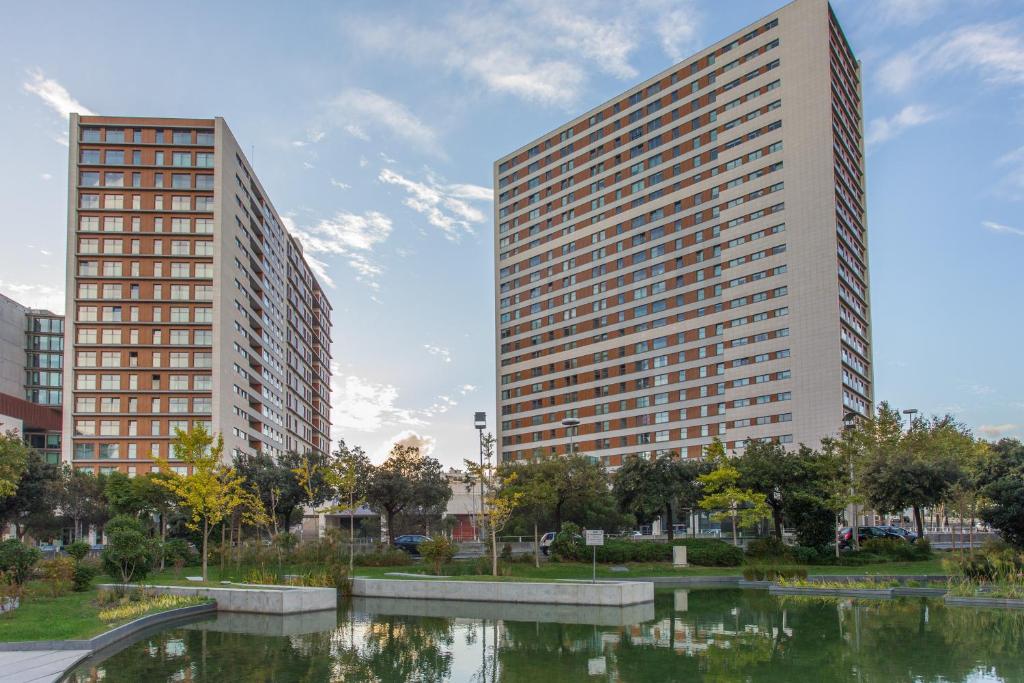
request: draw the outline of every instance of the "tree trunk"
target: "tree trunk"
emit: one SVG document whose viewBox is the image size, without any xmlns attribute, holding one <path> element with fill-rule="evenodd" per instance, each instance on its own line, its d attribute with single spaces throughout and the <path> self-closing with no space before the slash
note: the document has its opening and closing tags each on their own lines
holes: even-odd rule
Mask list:
<svg viewBox="0 0 1024 683">
<path fill-rule="evenodd" d="M 556 503 L 555 510 L 555 532 L 557 533 L 562 530 L 562 507 L 565 501 L 560 501 Z"/>
<path fill-rule="evenodd" d="M 771 505 L 773 523 L 776 539 L 781 543 L 783 539 L 783 523 L 781 505 Z"/>
<path fill-rule="evenodd" d="M 387 545 L 390 546 L 392 545 L 394 538 L 394 530 L 393 523 L 394 517 L 394 513 L 391 509 L 386 509 L 387 525 Z"/>
<path fill-rule="evenodd" d="M 839 526 L 839 515 L 837 512 L 835 515 L 836 538 L 835 545 L 835 555 L 837 559 L 840 557 L 840 546 L 839 548 L 840 541 L 838 532 Z"/>
<path fill-rule="evenodd" d="M 738 543 L 736 523 L 737 516 L 734 509 L 731 513 L 732 529 L 732 533 L 734 546 L 738 547 Z"/>
<path fill-rule="evenodd" d="M 667 540 L 671 543 L 674 537 L 673 518 L 672 507 L 670 502 L 666 502 L 665 507 L 667 534 Z"/>
<path fill-rule="evenodd" d="M 162 511 L 160 514 L 161 548 L 165 547 L 166 541 L 166 516 Z M 165 554 L 162 549 L 161 554 L 160 568 L 162 572 L 165 568 Z"/>
<path fill-rule="evenodd" d="M 492 560 L 492 575 L 497 578 L 498 575 L 498 557 L 496 543 L 496 530 L 492 524 L 490 529 L 491 538 Z"/>
<path fill-rule="evenodd" d="M 919 505 L 913 505 L 912 508 L 919 539 L 923 539 L 925 536 L 923 522 L 921 514 L 921 510 Z"/>
<path fill-rule="evenodd" d="M 226 522 L 221 522 L 221 539 L 220 562 L 220 572 L 223 577 L 225 566 L 226 540 Z"/>
<path fill-rule="evenodd" d="M 207 556 L 209 531 L 208 522 L 206 518 L 204 518 L 203 525 L 203 537 L 202 560 L 202 577 L 205 584 L 208 578 L 208 554 Z"/>
<path fill-rule="evenodd" d="M 350 527 L 349 550 L 349 576 L 351 579 L 354 575 L 354 511 L 354 492 L 350 490 L 350 503 L 349 507 L 350 515 Z"/>
<path fill-rule="evenodd" d="M 535 561 L 535 565 L 539 570 L 540 564 L 539 533 L 538 526 L 535 520 L 534 529 Z"/>
</svg>

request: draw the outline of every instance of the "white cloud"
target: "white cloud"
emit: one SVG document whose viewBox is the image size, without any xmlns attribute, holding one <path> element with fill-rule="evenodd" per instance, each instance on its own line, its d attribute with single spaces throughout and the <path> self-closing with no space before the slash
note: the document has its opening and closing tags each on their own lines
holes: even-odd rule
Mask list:
<svg viewBox="0 0 1024 683">
<path fill-rule="evenodd" d="M 385 459 L 393 445 L 400 445 L 414 447 L 418 449 L 421 456 L 432 456 L 436 447 L 436 439 L 432 436 L 421 434 L 413 430 L 404 430 L 392 436 L 391 436 L 383 446 L 378 458 L 381 460 Z"/>
<path fill-rule="evenodd" d="M 667 54 L 676 59 L 696 42 L 696 14 L 689 3 L 676 0 L 643 0 L 633 3 L 610 3 L 591 0 L 512 0 L 492 5 L 466 3 L 439 5 L 432 17 L 401 21 L 390 15 L 348 23 L 351 38 L 370 50 L 420 65 L 447 70 L 493 94 L 508 95 L 533 102 L 567 108 L 577 103 L 588 82 L 588 72 L 592 69 L 619 79 L 634 80 L 640 74 L 630 59 L 648 35 L 656 35 Z"/>
<path fill-rule="evenodd" d="M 877 0 L 871 3 L 863 3 L 863 7 L 868 10 L 874 19 L 888 25 L 916 25 L 937 14 L 946 4 L 945 0 Z"/>
<path fill-rule="evenodd" d="M 332 364 L 331 392 L 332 402 L 331 418 L 335 441 L 345 430 L 372 433 L 387 427 L 402 426 L 425 426 L 427 423 L 421 411 L 406 409 L 398 406 L 399 391 L 395 386 L 384 383 L 377 383 L 362 377 L 344 374 L 336 364 Z"/>
<path fill-rule="evenodd" d="M 431 355 L 437 356 L 442 359 L 445 363 L 451 363 L 451 355 L 449 349 L 431 344 L 424 344 L 423 348 Z"/>
<path fill-rule="evenodd" d="M 880 117 L 872 120 L 869 124 L 865 139 L 867 145 L 872 146 L 896 137 L 908 129 L 926 124 L 939 118 L 939 114 L 925 105 L 914 104 L 906 106 L 894 115 L 890 117 Z"/>
<path fill-rule="evenodd" d="M 350 189 L 351 185 L 341 181 L 339 181 L 332 177 L 330 180 L 330 184 L 333 186 L 343 190 Z"/>
<path fill-rule="evenodd" d="M 41 179 L 45 181 L 49 181 L 53 178 L 52 174 L 48 173 L 42 173 L 40 176 Z"/>
<path fill-rule="evenodd" d="M 1009 423 L 1003 423 L 1005 424 L 991 425 L 982 425 L 978 427 L 977 431 L 988 438 L 998 438 L 1011 432 L 1015 432 L 1021 428 L 1021 425 Z"/>
<path fill-rule="evenodd" d="M 351 136 L 364 141 L 370 141 L 371 139 L 361 125 L 351 123 L 344 126 L 344 130 L 351 135 Z"/>
<path fill-rule="evenodd" d="M 1024 236 L 1024 229 L 1009 226 L 995 222 L 989 221 L 985 221 L 981 224 L 990 231 L 1020 236 Z"/>
<path fill-rule="evenodd" d="M 69 119 L 71 113 L 77 113 L 83 115 L 93 115 L 93 112 L 80 103 L 70 94 L 66 88 L 55 80 L 46 77 L 42 70 L 37 68 L 28 72 L 29 80 L 23 83 L 23 88 L 27 91 L 40 97 L 46 105 L 58 113 L 65 119 Z"/>
<path fill-rule="evenodd" d="M 63 289 L 41 284 L 16 283 L 8 281 L 0 280 L 0 291 L 10 298 L 27 307 L 45 309 L 58 313 L 63 313 L 65 306 L 65 293 Z"/>
<path fill-rule="evenodd" d="M 691 6 L 680 4 L 670 11 L 665 12 L 661 20 L 655 23 L 655 31 L 659 38 L 662 49 L 675 63 L 681 61 L 694 51 L 698 42 L 698 17 Z"/>
<path fill-rule="evenodd" d="M 966 390 L 974 395 L 981 396 L 989 395 L 995 393 L 995 389 L 991 386 L 978 384 L 973 384 L 965 387 Z"/>
<path fill-rule="evenodd" d="M 1024 85 L 1024 41 L 1013 23 L 977 24 L 960 28 L 935 37 L 920 41 L 912 47 L 892 57 L 881 66 L 877 78 L 883 86 L 894 92 L 903 91 L 914 83 L 919 83 L 929 78 L 960 70 L 976 73 L 982 80 L 996 84 Z"/>
<path fill-rule="evenodd" d="M 390 169 L 385 168 L 380 171 L 378 178 L 381 182 L 401 187 L 409 194 L 403 203 L 410 208 L 425 216 L 430 224 L 442 230 L 446 238 L 457 242 L 463 234 L 475 234 L 472 224 L 486 222 L 484 213 L 470 204 L 468 200 L 480 201 L 482 194 L 478 186 L 458 185 L 447 185 L 440 182 L 429 173 L 425 182 L 414 181 Z M 489 192 L 486 199 L 490 199 Z"/>
<path fill-rule="evenodd" d="M 329 111 L 333 123 L 340 126 L 352 135 L 368 137 L 367 130 L 372 129 L 380 130 L 388 136 L 411 143 L 426 151 L 443 156 L 443 152 L 439 146 L 436 132 L 400 103 L 371 90 L 352 88 L 344 91 L 330 102 Z"/>
<path fill-rule="evenodd" d="M 478 388 L 474 385 L 468 384 L 463 384 L 459 389 L 460 393 L 464 396 L 475 391 Z"/>
<path fill-rule="evenodd" d="M 382 213 L 370 211 L 362 214 L 339 212 L 329 219 L 320 219 L 315 225 L 299 228 L 291 217 L 282 218 L 287 228 L 300 240 L 307 255 L 335 255 L 344 257 L 351 268 L 356 271 L 358 280 L 364 282 L 374 289 L 379 289 L 378 279 L 384 269 L 372 259 L 374 249 L 388 238 L 392 230 L 392 221 Z M 318 260 L 316 267 L 325 275 L 323 262 Z"/>
</svg>

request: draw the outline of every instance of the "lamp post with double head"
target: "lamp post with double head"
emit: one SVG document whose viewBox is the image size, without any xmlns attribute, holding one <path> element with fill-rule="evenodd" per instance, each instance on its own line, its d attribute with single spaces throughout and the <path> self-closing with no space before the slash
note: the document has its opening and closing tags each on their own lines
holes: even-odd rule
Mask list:
<svg viewBox="0 0 1024 683">
<path fill-rule="evenodd" d="M 575 454 L 574 447 L 574 439 L 575 429 L 580 423 L 580 419 L 569 417 L 562 420 L 561 424 L 566 427 L 570 440 L 570 444 L 569 455 L 572 456 Z"/>
</svg>

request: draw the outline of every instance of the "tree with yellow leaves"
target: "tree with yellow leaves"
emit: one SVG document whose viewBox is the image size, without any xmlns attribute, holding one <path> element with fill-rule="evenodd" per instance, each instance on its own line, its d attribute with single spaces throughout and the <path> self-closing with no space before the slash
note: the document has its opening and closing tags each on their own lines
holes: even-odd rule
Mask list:
<svg viewBox="0 0 1024 683">
<path fill-rule="evenodd" d="M 722 442 L 716 436 L 710 445 L 705 448 L 705 460 L 713 466 L 713 470 L 697 477 L 703 492 L 700 503 L 701 508 L 712 511 L 711 519 L 719 521 L 729 518 L 732 524 L 733 544 L 738 546 L 737 526 L 750 526 L 771 514 L 763 496 L 751 490 L 739 488 L 741 473 L 730 461 Z"/>
<path fill-rule="evenodd" d="M 182 475 L 175 472 L 169 461 L 156 457 L 155 461 L 168 476 L 155 480 L 174 494 L 188 514 L 186 524 L 191 530 L 202 530 L 202 577 L 205 582 L 208 577 L 208 541 L 211 530 L 239 509 L 249 524 L 265 524 L 267 520 L 261 502 L 244 487 L 244 478 L 235 470 L 221 461 L 224 440 L 220 434 L 215 438 L 201 426 L 195 426 L 189 431 L 177 430 L 172 446 L 175 460 L 188 468 L 188 474 Z"/>
<path fill-rule="evenodd" d="M 498 577 L 497 533 L 505 527 L 513 513 L 520 504 L 524 494 L 512 486 L 516 479 L 516 472 L 502 473 L 493 463 L 495 438 L 488 433 L 483 439 L 483 464 L 475 463 L 468 459 L 464 460 L 467 470 L 468 482 L 483 483 L 483 515 L 490 538 L 493 576 Z"/>
</svg>

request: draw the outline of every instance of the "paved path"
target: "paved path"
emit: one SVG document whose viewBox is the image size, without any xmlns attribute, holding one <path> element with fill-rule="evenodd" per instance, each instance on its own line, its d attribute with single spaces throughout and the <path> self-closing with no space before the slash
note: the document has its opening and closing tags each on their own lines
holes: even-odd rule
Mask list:
<svg viewBox="0 0 1024 683">
<path fill-rule="evenodd" d="M 38 650 L 34 651 L 20 651 L 0 652 L 0 683 L 50 683 L 57 680 L 63 672 L 77 660 L 88 654 L 87 650 Z"/>
</svg>

